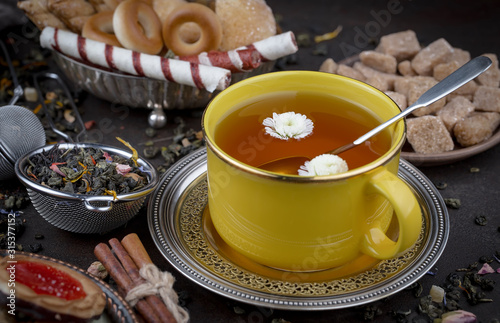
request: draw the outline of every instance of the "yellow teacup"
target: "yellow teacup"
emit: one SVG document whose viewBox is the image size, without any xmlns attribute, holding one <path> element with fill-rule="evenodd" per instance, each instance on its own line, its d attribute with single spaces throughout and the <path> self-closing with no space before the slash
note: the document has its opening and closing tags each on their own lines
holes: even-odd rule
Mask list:
<svg viewBox="0 0 500 323">
<path fill-rule="evenodd" d="M 383 93 L 364 83 L 345 77 L 325 73 L 305 71 L 292 71 L 265 74 L 236 83 L 216 96 L 205 111 L 202 124 L 207 143 L 208 205 L 214 226 L 226 243 L 240 253 L 261 264 L 279 269 L 297 271 L 316 271 L 340 266 L 358 257 L 361 253 L 380 259 L 388 259 L 410 248 L 418 238 L 421 229 L 422 219 L 420 207 L 410 188 L 397 176 L 400 151 L 405 139 L 405 123 L 401 121 L 383 131 L 388 139 L 387 150 L 373 161 L 340 174 L 324 176 L 311 176 L 285 175 L 265 171 L 234 158 L 221 148 L 215 136 L 222 122 L 228 115 L 253 102 L 272 99 L 279 93 L 306 94 L 344 100 L 365 109 L 381 123 L 400 112 L 396 104 Z M 394 213 L 397 219 L 400 234 L 394 240 L 385 235 Z M 255 149 L 253 158 L 259 158 L 259 149 Z M 260 145 L 267 144 L 264 137 Z M 325 147 L 325 151 L 336 147 Z"/>
</svg>

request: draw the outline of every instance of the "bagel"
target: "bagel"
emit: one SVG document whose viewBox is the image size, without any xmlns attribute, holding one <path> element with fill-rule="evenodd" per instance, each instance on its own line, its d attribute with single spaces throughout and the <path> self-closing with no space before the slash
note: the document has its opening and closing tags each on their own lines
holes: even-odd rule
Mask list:
<svg viewBox="0 0 500 323">
<path fill-rule="evenodd" d="M 121 47 L 122 46 L 114 33 L 113 24 L 113 11 L 104 11 L 99 13 L 92 15 L 86 22 L 83 27 L 82 32 L 83 37 L 102 42 L 110 45 L 115 46 Z"/>
<path fill-rule="evenodd" d="M 165 46 L 179 56 L 197 55 L 202 52 L 206 52 L 217 49 L 220 45 L 222 40 L 222 26 L 215 12 L 203 5 L 196 3 L 187 3 L 172 10 L 167 19 L 163 24 L 162 31 L 163 39 Z M 186 39 L 184 31 L 187 24 L 196 24 L 199 30 L 199 36 L 194 39 Z"/>
<path fill-rule="evenodd" d="M 150 5 L 138 0 L 126 0 L 118 4 L 113 15 L 113 27 L 117 38 L 123 47 L 138 52 L 154 55 L 158 54 L 163 49 L 163 44 L 161 32 L 161 23 L 158 17 Z"/>
<path fill-rule="evenodd" d="M 152 6 L 159 18 L 162 23 L 162 27 L 168 20 L 168 16 L 174 9 L 187 3 L 186 0 L 152 0 Z M 185 41 L 191 43 L 195 42 L 199 39 L 200 35 L 200 29 L 197 24 L 191 23 L 187 23 L 182 26 L 180 30 L 181 36 Z"/>
</svg>

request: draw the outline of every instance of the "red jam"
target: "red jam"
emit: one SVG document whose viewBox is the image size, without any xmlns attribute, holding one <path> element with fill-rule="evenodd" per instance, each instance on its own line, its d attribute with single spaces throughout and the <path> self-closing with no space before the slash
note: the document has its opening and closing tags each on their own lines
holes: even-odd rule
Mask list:
<svg viewBox="0 0 500 323">
<path fill-rule="evenodd" d="M 55 296 L 62 299 L 69 300 L 73 300 L 83 298 L 86 296 L 81 283 L 70 275 L 49 265 L 43 263 L 20 260 L 15 266 L 16 270 L 16 281 L 27 286 L 39 295 L 46 295 Z"/>
</svg>

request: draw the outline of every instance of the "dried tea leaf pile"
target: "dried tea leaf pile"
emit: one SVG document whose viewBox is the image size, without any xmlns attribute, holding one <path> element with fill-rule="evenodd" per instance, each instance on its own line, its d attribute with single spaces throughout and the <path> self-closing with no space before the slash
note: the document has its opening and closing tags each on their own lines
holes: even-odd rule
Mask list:
<svg viewBox="0 0 500 323">
<path fill-rule="evenodd" d="M 147 178 L 141 166 L 137 166 L 135 154 L 131 159 L 116 155 L 111 155 L 104 150 L 88 147 L 80 147 L 76 146 L 68 149 L 62 149 L 56 144 L 49 150 L 34 155 L 29 158 L 25 172 L 31 179 L 37 183 L 55 190 L 73 194 L 102 195 L 119 195 L 139 190 L 147 184 Z"/>
</svg>

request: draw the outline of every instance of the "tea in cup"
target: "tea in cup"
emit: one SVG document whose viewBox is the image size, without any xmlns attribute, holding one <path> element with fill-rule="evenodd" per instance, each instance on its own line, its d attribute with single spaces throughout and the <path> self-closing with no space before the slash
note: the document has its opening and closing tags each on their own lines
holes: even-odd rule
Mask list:
<svg viewBox="0 0 500 323">
<path fill-rule="evenodd" d="M 385 94 L 366 84 L 343 76 L 311 71 L 290 71 L 265 74 L 238 82 L 216 96 L 205 110 L 202 123 L 207 145 L 208 205 L 210 215 L 216 231 L 229 246 L 245 256 L 260 264 L 288 271 L 316 271 L 341 266 L 364 254 L 379 259 L 391 258 L 411 247 L 419 236 L 422 224 L 421 208 L 409 186 L 397 176 L 400 152 L 405 140 L 405 122 L 400 120 L 365 143 L 339 155 L 346 163 L 349 169 L 336 174 L 326 175 L 308 174 L 301 176 L 298 172 L 280 173 L 263 170 L 258 167 L 273 160 L 290 156 L 306 156 L 310 159 L 350 142 L 400 112 L 398 106 Z M 272 121 L 292 114 L 307 121 L 307 133 L 290 137 L 271 133 L 280 129 L 267 129 Z M 399 235 L 392 239 L 385 234 L 394 216 L 397 221 Z"/>
</svg>

